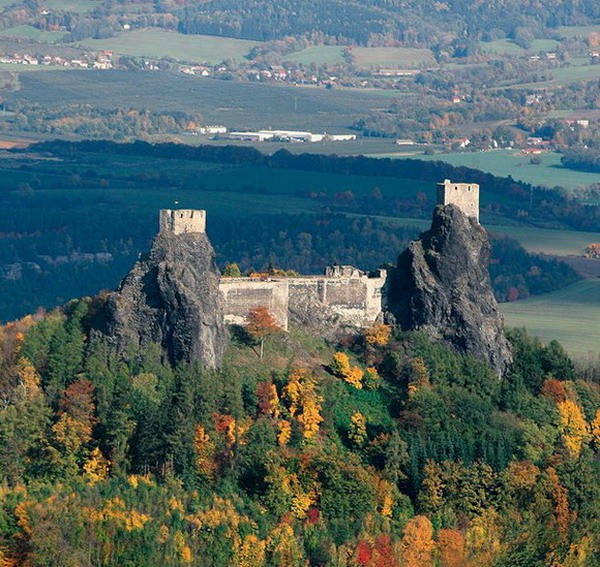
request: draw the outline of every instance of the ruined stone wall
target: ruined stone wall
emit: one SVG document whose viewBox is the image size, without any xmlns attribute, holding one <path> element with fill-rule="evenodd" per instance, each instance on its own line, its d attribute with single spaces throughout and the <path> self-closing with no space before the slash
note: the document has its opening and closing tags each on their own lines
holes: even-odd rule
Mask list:
<svg viewBox="0 0 600 567">
<path fill-rule="evenodd" d="M 284 330 L 288 330 L 288 310 L 289 294 L 288 281 L 283 279 L 263 281 L 247 278 L 222 278 L 219 287 L 224 314 L 225 323 L 241 325 L 245 323 L 250 310 L 257 307 L 266 307 L 275 318 L 279 326 Z"/>
<path fill-rule="evenodd" d="M 206 233 L 206 211 L 202 210 L 183 209 L 173 210 L 164 209 L 160 211 L 159 220 L 160 232 L 170 232 L 175 234 L 194 233 Z"/>
<path fill-rule="evenodd" d="M 289 320 L 309 326 L 334 331 L 341 328 L 358 328 L 368 326 L 380 318 L 382 311 L 382 292 L 387 276 L 384 270 L 375 278 L 364 274 L 353 277 L 337 277 L 315 276 L 288 278 L 275 278 L 264 281 L 245 278 L 222 278 L 220 289 L 226 324 L 243 324 L 250 309 L 260 306 L 267 307 L 283 329 L 287 330 Z"/>
<path fill-rule="evenodd" d="M 437 205 L 446 205 L 452 204 L 456 206 L 464 212 L 469 217 L 475 218 L 479 223 L 479 185 L 472 183 L 454 183 L 447 179 L 437 185 Z"/>
</svg>

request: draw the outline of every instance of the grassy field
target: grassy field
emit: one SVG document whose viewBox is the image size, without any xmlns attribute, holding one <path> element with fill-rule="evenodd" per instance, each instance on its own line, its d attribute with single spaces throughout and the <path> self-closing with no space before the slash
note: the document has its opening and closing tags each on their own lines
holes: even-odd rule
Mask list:
<svg viewBox="0 0 600 567">
<path fill-rule="evenodd" d="M 522 226 L 510 226 L 491 224 L 485 224 L 485 228 L 490 232 L 508 236 L 517 240 L 530 252 L 561 256 L 581 255 L 588 244 L 592 242 L 600 242 L 600 233 L 576 231 L 543 229 L 534 227 Z"/>
<path fill-rule="evenodd" d="M 127 107 L 174 111 L 201 112 L 208 123 L 223 124 L 232 129 L 274 128 L 324 131 L 335 133 L 348 131 L 357 114 L 371 109 L 386 107 L 388 103 L 381 96 L 369 91 L 363 91 L 309 87 L 294 87 L 205 79 L 167 73 L 132 73 L 124 71 L 73 71 L 65 74 L 50 72 L 29 73 L 20 77 L 21 90 L 10 95 L 12 99 L 48 104 L 92 104 L 102 107 Z"/>
<path fill-rule="evenodd" d="M 486 152 L 451 153 L 447 154 L 423 155 L 415 156 L 419 159 L 428 160 L 440 160 L 456 166 L 464 166 L 482 170 L 500 176 L 511 176 L 516 179 L 535 184 L 553 187 L 558 185 L 567 188 L 574 188 L 578 186 L 586 186 L 600 181 L 600 175 L 589 172 L 580 172 L 563 167 L 560 162 L 561 155 L 554 152 L 547 152 L 535 157 L 541 158 L 541 164 L 536 165 L 530 163 L 530 156 L 520 154 L 520 152 L 511 150 L 495 150 Z"/>
<path fill-rule="evenodd" d="M 314 63 L 318 65 L 343 63 L 344 62 L 342 46 L 313 46 L 285 56 L 284 60 L 304 64 L 309 64 Z"/>
<path fill-rule="evenodd" d="M 556 30 L 559 35 L 564 38 L 581 37 L 587 38 L 591 33 L 600 33 L 600 25 L 591 25 L 587 26 L 561 26 Z"/>
<path fill-rule="evenodd" d="M 428 49 L 403 48 L 385 47 L 358 47 L 351 49 L 353 54 L 359 67 L 389 67 L 393 68 L 416 67 L 435 64 L 435 60 L 432 52 Z"/>
<path fill-rule="evenodd" d="M 97 0 L 43 0 L 41 5 L 50 10 L 65 11 L 79 13 L 83 13 L 92 11 L 102 3 Z"/>
<path fill-rule="evenodd" d="M 543 51 L 554 51 L 560 43 L 558 41 L 549 39 L 536 39 L 531 42 L 531 45 L 527 50 L 518 45 L 514 41 L 507 39 L 501 39 L 490 42 L 480 42 L 480 48 L 485 53 L 496 53 L 502 55 L 519 55 L 534 54 Z"/>
<path fill-rule="evenodd" d="M 136 56 L 161 57 L 172 57 L 182 61 L 198 63 L 218 63 L 226 59 L 240 60 L 259 42 L 238 39 L 199 35 L 187 35 L 156 29 L 147 29 L 120 33 L 114 37 L 103 39 L 89 39 L 82 42 L 83 46 L 95 50 L 111 50 L 118 54 Z"/>
<path fill-rule="evenodd" d="M 51 43 L 59 40 L 67 34 L 67 32 L 61 31 L 47 31 L 39 29 L 29 25 L 22 25 L 0 31 L 0 37 L 22 38 L 34 40 L 34 41 L 47 42 Z"/>
<path fill-rule="evenodd" d="M 556 292 L 524 300 L 502 304 L 501 309 L 505 315 L 507 326 L 518 327 L 526 326 L 531 334 L 538 336 L 546 342 L 555 339 L 562 343 L 571 354 L 584 357 L 591 353 L 596 357 L 600 352 L 600 279 L 584 280 Z"/>
<path fill-rule="evenodd" d="M 591 81 L 600 79 L 600 65 L 591 65 L 588 58 L 576 58 L 569 61 L 569 65 L 549 70 L 551 77 L 548 81 L 506 85 L 499 88 L 514 88 L 543 89 L 559 87 L 582 81 Z"/>
</svg>

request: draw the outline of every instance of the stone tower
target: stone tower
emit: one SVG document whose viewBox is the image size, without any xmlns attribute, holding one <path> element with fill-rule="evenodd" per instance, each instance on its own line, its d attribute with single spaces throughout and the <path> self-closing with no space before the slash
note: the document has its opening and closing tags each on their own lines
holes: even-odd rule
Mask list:
<svg viewBox="0 0 600 567">
<path fill-rule="evenodd" d="M 479 222 L 479 185 L 471 183 L 452 183 L 449 179 L 445 179 L 443 183 L 437 183 L 437 205 L 447 205 L 451 204 L 456 206 L 468 216 Z"/>
<path fill-rule="evenodd" d="M 197 233 L 206 233 L 206 210 L 179 209 L 177 210 L 164 209 L 160 211 L 159 222 L 161 232 L 170 232 L 174 234 Z"/>
</svg>

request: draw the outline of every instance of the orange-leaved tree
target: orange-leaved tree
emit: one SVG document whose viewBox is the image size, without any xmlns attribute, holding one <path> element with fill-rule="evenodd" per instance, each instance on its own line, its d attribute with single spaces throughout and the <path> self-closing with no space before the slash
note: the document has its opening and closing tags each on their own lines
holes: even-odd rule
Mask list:
<svg viewBox="0 0 600 567">
<path fill-rule="evenodd" d="M 262 360 L 264 352 L 264 342 L 268 337 L 276 334 L 282 331 L 277 322 L 269 310 L 263 306 L 259 306 L 250 310 L 247 316 L 246 330 L 251 339 L 260 345 L 259 356 Z"/>
<path fill-rule="evenodd" d="M 406 567 L 433 567 L 433 552 L 435 547 L 435 543 L 433 539 L 433 528 L 431 522 L 426 516 L 418 515 L 409 521 L 405 528 L 401 543 L 401 552 L 402 558 Z"/>
</svg>

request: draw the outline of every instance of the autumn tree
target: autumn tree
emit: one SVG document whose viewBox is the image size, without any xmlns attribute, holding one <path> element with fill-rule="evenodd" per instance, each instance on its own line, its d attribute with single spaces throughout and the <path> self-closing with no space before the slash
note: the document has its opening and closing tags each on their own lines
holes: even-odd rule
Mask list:
<svg viewBox="0 0 600 567">
<path fill-rule="evenodd" d="M 367 345 L 372 346 L 377 346 L 381 347 L 385 346 L 389 343 L 392 333 L 390 325 L 382 324 L 375 324 L 365 330 L 365 341 Z"/>
<path fill-rule="evenodd" d="M 262 359 L 264 352 L 264 343 L 267 338 L 281 332 L 281 329 L 273 316 L 266 307 L 260 306 L 250 310 L 247 317 L 246 330 L 251 339 L 260 345 L 259 358 Z"/>
<path fill-rule="evenodd" d="M 447 529 L 442 529 L 437 532 L 437 545 L 439 558 L 441 567 L 465 567 L 467 564 L 467 559 L 465 545 L 465 539 L 461 532 L 457 530 Z"/>
<path fill-rule="evenodd" d="M 433 538 L 433 527 L 430 521 L 426 516 L 418 515 L 409 521 L 405 528 L 401 543 L 401 553 L 405 567 L 433 567 L 433 552 L 435 545 Z"/>
<path fill-rule="evenodd" d="M 581 409 L 576 403 L 570 400 L 565 401 L 557 404 L 559 416 L 559 428 L 565 448 L 569 456 L 575 459 L 579 457 L 584 442 L 588 436 L 588 427 Z"/>
<path fill-rule="evenodd" d="M 288 383 L 284 388 L 283 395 L 287 402 L 290 415 L 295 418 L 299 424 L 305 439 L 310 439 L 316 436 L 319 430 L 319 426 L 323 419 L 321 415 L 321 404 L 323 400 L 317 393 L 316 386 L 314 378 L 307 369 L 301 368 L 297 368 L 291 372 Z"/>
<path fill-rule="evenodd" d="M 351 365 L 348 355 L 342 352 L 336 352 L 333 356 L 330 365 L 331 371 L 337 376 L 343 379 L 347 383 L 357 389 L 362 389 L 363 385 L 362 380 L 363 380 L 364 372 L 360 367 Z"/>
<path fill-rule="evenodd" d="M 367 439 L 366 419 L 362 413 L 357 411 L 351 416 L 350 425 L 348 432 L 348 437 L 353 444 L 358 447 L 362 447 Z"/>
<path fill-rule="evenodd" d="M 277 418 L 279 414 L 279 397 L 275 386 L 271 380 L 267 382 L 258 382 L 256 390 L 256 394 L 259 400 L 258 406 L 261 414 Z"/>
</svg>

